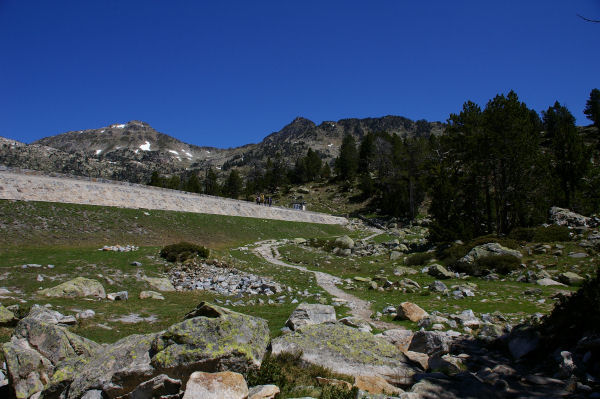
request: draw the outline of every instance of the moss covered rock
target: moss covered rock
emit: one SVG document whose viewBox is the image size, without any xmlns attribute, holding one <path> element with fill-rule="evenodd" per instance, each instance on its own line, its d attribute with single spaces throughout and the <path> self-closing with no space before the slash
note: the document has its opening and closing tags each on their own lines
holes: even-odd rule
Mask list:
<svg viewBox="0 0 600 399">
<path fill-rule="evenodd" d="M 197 308 L 193 314 L 198 315 L 176 324 L 157 336 L 154 341 L 152 349 L 155 354 L 152 359 L 152 365 L 156 368 L 164 371 L 171 376 L 181 378 L 197 370 L 213 372 L 227 370 L 245 373 L 249 370 L 259 368 L 269 343 L 269 330 L 266 320 L 242 314 L 210 304 L 204 303 Z"/>
<path fill-rule="evenodd" d="M 371 334 L 340 324 L 323 324 L 319 325 L 307 325 L 292 333 L 275 339 L 271 342 L 273 355 L 288 353 L 301 353 L 302 361 L 328 368 L 337 373 L 356 376 L 380 376 L 390 383 L 395 384 L 407 385 L 411 383 L 412 377 L 417 371 L 397 347 L 383 339 L 375 337 Z"/>
<path fill-rule="evenodd" d="M 45 289 L 38 292 L 42 295 L 49 297 L 63 297 L 67 298 L 92 296 L 104 299 L 106 295 L 104 288 L 101 283 L 96 280 L 80 277 L 76 278 L 61 284 L 55 287 Z"/>
<path fill-rule="evenodd" d="M 0 305 L 0 326 L 11 326 L 15 324 L 17 320 L 13 312 L 12 312 L 6 308 L 4 306 Z"/>
</svg>

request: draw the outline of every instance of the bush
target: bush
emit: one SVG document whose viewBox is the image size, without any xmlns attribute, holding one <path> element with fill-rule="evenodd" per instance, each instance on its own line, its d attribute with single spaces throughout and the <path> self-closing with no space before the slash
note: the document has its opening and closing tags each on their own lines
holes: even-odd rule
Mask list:
<svg viewBox="0 0 600 399">
<path fill-rule="evenodd" d="M 510 238 L 520 241 L 537 242 L 562 242 L 571 240 L 570 231 L 566 226 L 551 225 L 547 227 L 542 226 L 533 228 L 514 228 L 509 235 Z"/>
<path fill-rule="evenodd" d="M 329 369 L 315 365 L 307 365 L 301 360 L 302 352 L 292 354 L 287 353 L 274 356 L 267 354 L 264 359 L 259 370 L 249 372 L 246 378 L 248 386 L 252 386 L 270 384 L 276 385 L 280 388 L 282 396 L 286 396 L 297 386 L 307 386 L 316 385 L 315 377 L 333 378 L 345 380 L 352 382 L 353 378 L 334 373 Z M 329 388 L 324 388 L 321 398 L 353 398 L 356 396 L 346 396 L 346 393 L 351 391 L 333 390 Z"/>
<path fill-rule="evenodd" d="M 425 264 L 430 260 L 434 258 L 434 253 L 422 252 L 424 253 L 416 253 L 411 255 L 405 260 L 405 264 L 408 266 L 420 266 Z"/>
<path fill-rule="evenodd" d="M 209 256 L 210 250 L 202 246 L 186 242 L 181 242 L 176 244 L 172 244 L 164 247 L 160 252 L 160 256 L 164 258 L 170 262 L 182 262 L 193 257 L 198 256 L 202 258 L 206 258 Z"/>
<path fill-rule="evenodd" d="M 521 263 L 519 259 L 513 256 L 509 255 L 500 255 L 494 256 L 486 257 L 479 259 L 475 262 L 478 269 L 481 270 L 483 274 L 489 274 L 489 272 L 493 270 L 500 274 L 505 275 L 515 270 L 519 267 Z"/>
</svg>

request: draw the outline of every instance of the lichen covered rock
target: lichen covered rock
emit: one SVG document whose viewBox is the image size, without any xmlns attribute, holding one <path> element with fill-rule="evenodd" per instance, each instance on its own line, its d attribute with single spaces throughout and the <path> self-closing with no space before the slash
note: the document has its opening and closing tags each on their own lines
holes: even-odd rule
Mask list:
<svg viewBox="0 0 600 399">
<path fill-rule="evenodd" d="M 329 305 L 301 303 L 292 313 L 286 322 L 286 326 L 293 330 L 295 330 L 302 326 L 306 325 L 319 324 L 336 321 L 335 307 Z"/>
<path fill-rule="evenodd" d="M 104 299 L 106 295 L 104 288 L 101 283 L 96 280 L 80 277 L 76 278 L 61 284 L 55 287 L 49 288 L 39 291 L 40 294 L 49 297 L 63 297 L 67 298 L 92 296 Z"/>
<path fill-rule="evenodd" d="M 339 324 L 322 324 L 320 325 L 307 325 L 292 333 L 274 339 L 271 344 L 273 355 L 288 353 L 301 353 L 303 361 L 328 368 L 337 373 L 356 376 L 380 376 L 390 383 L 408 385 L 411 381 L 416 369 L 408 363 L 406 358 L 399 349 L 385 340 L 347 326 Z"/>
<path fill-rule="evenodd" d="M 152 350 L 155 354 L 152 359 L 153 367 L 167 372 L 170 376 L 181 377 L 197 370 L 217 372 L 227 370 L 239 372 L 246 372 L 251 369 L 259 368 L 269 343 L 269 330 L 266 320 L 231 311 L 220 307 L 204 303 L 198 308 L 205 309 L 201 312 L 212 316 L 197 316 L 176 324 L 172 326 L 157 336 L 152 345 Z"/>
</svg>

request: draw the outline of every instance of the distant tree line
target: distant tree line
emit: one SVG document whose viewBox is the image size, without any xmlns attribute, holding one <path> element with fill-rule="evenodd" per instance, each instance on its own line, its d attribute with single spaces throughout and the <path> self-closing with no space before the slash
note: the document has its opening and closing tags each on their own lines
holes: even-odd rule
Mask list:
<svg viewBox="0 0 600 399">
<path fill-rule="evenodd" d="M 317 151 L 310 149 L 290 166 L 279 155 L 251 165 L 243 180 L 237 169 L 231 169 L 219 185 L 216 171 L 208 168 L 201 179 L 196 172 L 184 177 L 162 177 L 155 171 L 149 184 L 226 197 L 251 199 L 258 193 L 275 193 L 294 184 L 334 180 L 343 188 L 358 187 L 363 200 L 369 200 L 370 206 L 383 214 L 411 219 L 416 217 L 426 199 L 433 222 L 432 234 L 437 241 L 465 239 L 488 234 L 508 234 L 513 228 L 531 226 L 545 221 L 550 207 L 554 205 L 570 208 L 585 214 L 600 211 L 600 163 L 598 159 L 600 127 L 600 90 L 592 89 L 583 113 L 594 123 L 596 137 L 584 137 L 575 125 L 575 118 L 566 106 L 556 102 L 540 115 L 520 100 L 515 92 L 499 95 L 488 101 L 484 108 L 470 101 L 465 103 L 459 113 L 451 114 L 446 123 L 445 135 L 437 136 L 422 134 L 409 138 L 383 132 L 367 133 L 358 144 L 352 135 L 345 135 L 338 156 L 330 166 Z"/>
</svg>

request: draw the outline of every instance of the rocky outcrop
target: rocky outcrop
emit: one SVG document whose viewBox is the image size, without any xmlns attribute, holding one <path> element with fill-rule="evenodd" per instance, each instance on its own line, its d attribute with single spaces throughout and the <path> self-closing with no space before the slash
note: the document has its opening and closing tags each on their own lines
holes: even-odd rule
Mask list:
<svg viewBox="0 0 600 399">
<path fill-rule="evenodd" d="M 272 353 L 276 355 L 286 353 L 301 353 L 301 359 L 307 363 L 329 368 L 336 373 L 357 376 L 380 376 L 390 383 L 406 385 L 411 382 L 416 370 L 408 361 L 398 348 L 385 340 L 368 333 L 340 324 L 323 324 L 319 325 L 306 325 L 294 332 L 274 339 L 272 343 Z"/>
<path fill-rule="evenodd" d="M 335 322 L 336 318 L 335 308 L 329 305 L 301 303 L 292 313 L 286 322 L 286 326 L 292 330 L 296 330 L 302 326 Z"/>
<path fill-rule="evenodd" d="M 92 296 L 103 299 L 107 297 L 104 288 L 101 283 L 96 280 L 80 277 L 76 278 L 54 287 L 39 291 L 39 294 L 49 297 L 64 297 L 64 298 Z"/>
</svg>

